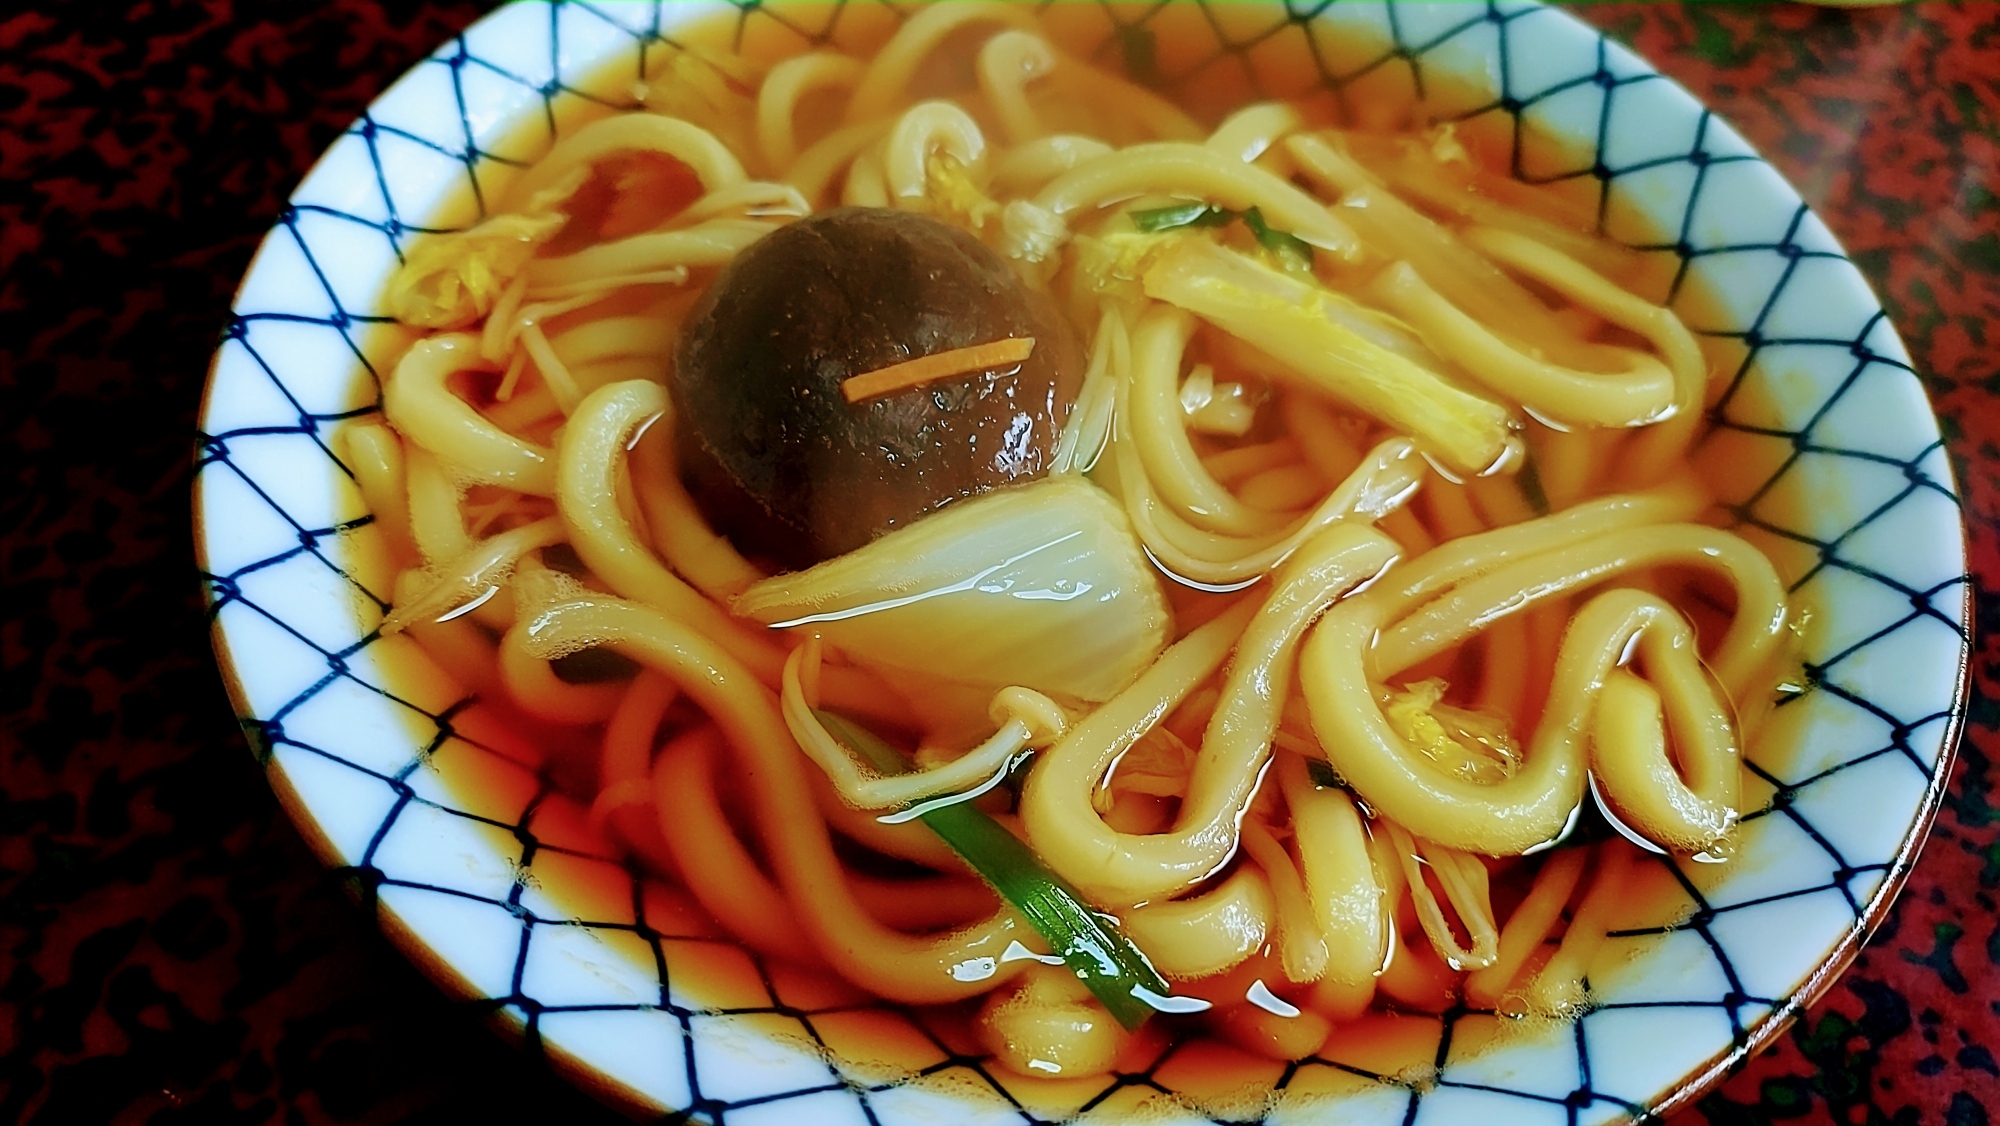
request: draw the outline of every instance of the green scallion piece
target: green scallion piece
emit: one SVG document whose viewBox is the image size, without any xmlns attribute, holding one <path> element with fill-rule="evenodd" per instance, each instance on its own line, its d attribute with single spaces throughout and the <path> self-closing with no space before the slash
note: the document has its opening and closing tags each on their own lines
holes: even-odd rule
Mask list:
<svg viewBox="0 0 2000 1126">
<path fill-rule="evenodd" d="M 1154 209 L 1131 211 L 1129 215 L 1136 229 L 1143 233 L 1154 233 L 1181 228 L 1220 227 L 1239 220 L 1244 223 L 1260 246 L 1278 257 L 1311 269 L 1314 263 L 1314 252 L 1311 246 L 1290 232 L 1270 227 L 1257 206 L 1240 212 L 1204 203 L 1191 202 Z"/>
<path fill-rule="evenodd" d="M 1537 515 L 1547 515 L 1552 511 L 1543 486 L 1540 481 L 1537 463 L 1532 459 L 1528 459 L 1516 476 L 1524 497 Z"/>
<path fill-rule="evenodd" d="M 1075 889 L 1046 866 L 1028 845 L 971 802 L 961 802 L 925 812 L 918 818 L 951 847 L 1049 943 L 1052 950 L 1071 968 L 1122 1026 L 1134 1030 L 1157 1009 L 1146 998 L 1165 999 L 1171 990 L 1140 950 L 1105 917 L 1089 906 Z M 885 775 L 909 770 L 905 757 L 870 731 L 837 715 L 816 709 L 814 713 L 829 733 Z"/>
<path fill-rule="evenodd" d="M 1253 206 L 1242 214 L 1242 219 L 1260 245 L 1277 256 L 1295 261 L 1310 269 L 1314 262 L 1314 252 L 1311 246 L 1290 232 L 1273 228 L 1268 225 L 1259 208 Z"/>
<path fill-rule="evenodd" d="M 1217 227 L 1225 225 L 1238 217 L 1236 212 L 1200 202 L 1192 202 L 1154 209 L 1133 211 L 1129 213 L 1134 226 L 1143 233 L 1153 233 L 1185 227 Z"/>
<path fill-rule="evenodd" d="M 1306 761 L 1308 777 L 1314 785 L 1324 788 L 1347 788 L 1344 780 L 1328 761 L 1309 757 Z"/>
</svg>

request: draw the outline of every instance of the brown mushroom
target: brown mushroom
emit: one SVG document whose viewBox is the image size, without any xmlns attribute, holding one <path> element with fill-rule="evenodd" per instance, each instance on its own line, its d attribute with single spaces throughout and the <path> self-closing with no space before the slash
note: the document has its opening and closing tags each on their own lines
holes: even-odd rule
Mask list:
<svg viewBox="0 0 2000 1126">
<path fill-rule="evenodd" d="M 1074 395 L 1081 367 L 1072 336 L 1046 295 L 1024 286 L 1006 262 L 965 232 L 923 215 L 885 209 L 840 208 L 786 226 L 748 248 L 720 273 L 695 310 L 680 343 L 672 385 L 682 474 L 705 515 L 744 550 L 798 568 L 851 550 L 952 502 L 1043 472 Z M 840 385 L 849 378 L 923 356 L 1019 336 L 1037 342 L 1027 361 L 998 370 L 968 372 L 856 403 L 847 403 Z"/>
</svg>

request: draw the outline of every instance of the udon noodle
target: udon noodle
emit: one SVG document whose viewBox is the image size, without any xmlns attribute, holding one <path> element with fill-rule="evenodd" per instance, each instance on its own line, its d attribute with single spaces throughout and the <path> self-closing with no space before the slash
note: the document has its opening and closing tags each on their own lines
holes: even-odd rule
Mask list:
<svg viewBox="0 0 2000 1126">
<path fill-rule="evenodd" d="M 1707 361 L 1676 313 L 1634 292 L 1636 256 L 1571 224 L 1565 206 L 1489 172 L 1451 128 L 1343 131 L 1308 104 L 1252 102 L 1206 127 L 1186 108 L 1061 50 L 1023 4 L 926 6 L 866 58 L 821 48 L 766 65 L 695 48 L 669 52 L 642 86 L 643 108 L 578 127 L 517 178 L 481 224 L 417 243 L 388 293 L 398 318 L 423 332 L 386 381 L 380 418 L 346 428 L 339 447 L 402 569 L 382 634 L 407 633 L 457 685 L 535 730 L 585 731 L 596 753 L 560 771 L 632 862 L 682 886 L 749 951 L 827 970 L 888 1001 L 960 1010 L 998 1066 L 1029 1075 L 1109 1071 L 1143 1019 L 1292 1060 L 1370 1007 L 1437 1012 L 1449 1004 L 1557 1017 L 1589 1005 L 1588 967 L 1641 850 L 1724 858 L 1746 806 L 1742 762 L 1785 652 L 1786 592 L 1763 553 L 1702 519 L 1709 500 L 1689 466 L 1710 382 Z M 843 206 L 925 217 L 977 240 L 1077 343 L 1035 465 L 810 566 L 786 564 L 725 529 L 686 471 L 685 360 L 706 293 L 763 240 Z M 1011 366 L 944 356 L 886 394 L 1027 378 L 1018 360 L 1060 343 L 1010 334 Z"/>
</svg>

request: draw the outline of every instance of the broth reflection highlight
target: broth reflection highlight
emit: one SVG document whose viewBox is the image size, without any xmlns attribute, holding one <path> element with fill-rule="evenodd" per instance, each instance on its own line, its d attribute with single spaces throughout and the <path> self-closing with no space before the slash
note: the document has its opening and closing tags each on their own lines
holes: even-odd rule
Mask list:
<svg viewBox="0 0 2000 1126">
<path fill-rule="evenodd" d="M 1580 224 L 1570 203 L 1492 172 L 1478 133 L 1375 112 L 1345 121 L 1319 100 L 1177 104 L 1073 54 L 1060 7 L 945 4 L 817 50 L 669 48 L 639 88 L 644 107 L 572 129 L 475 228 L 417 243 L 388 291 L 397 319 L 420 334 L 384 386 L 383 417 L 339 435 L 399 575 L 383 634 L 405 634 L 494 739 L 558 778 L 630 860 L 683 891 L 728 936 L 781 973 L 828 970 L 965 1054 L 1024 1077 L 1084 1078 L 1149 1066 L 1169 1044 L 1219 1094 L 1289 1060 L 1381 1048 L 1403 1015 L 1464 1006 L 1518 1020 L 1560 1019 L 1590 1004 L 1590 962 L 1605 934 L 1646 914 L 1649 849 L 1725 861 L 1750 800 L 1741 763 L 1788 657 L 1784 586 L 1759 548 L 1702 521 L 1710 495 L 1693 462 L 1711 368 L 1676 314 L 1644 297 L 1646 262 Z"/>
</svg>

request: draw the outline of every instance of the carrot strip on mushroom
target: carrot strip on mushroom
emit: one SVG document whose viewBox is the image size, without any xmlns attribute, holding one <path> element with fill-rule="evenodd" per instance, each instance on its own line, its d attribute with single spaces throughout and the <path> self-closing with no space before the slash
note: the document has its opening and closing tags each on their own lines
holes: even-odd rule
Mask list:
<svg viewBox="0 0 2000 1126">
<path fill-rule="evenodd" d="M 997 340 L 923 356 L 848 378 L 840 386 L 848 403 L 855 403 L 926 384 L 940 379 L 1024 363 L 1032 353 L 1036 342 L 1033 336 Z"/>
</svg>

